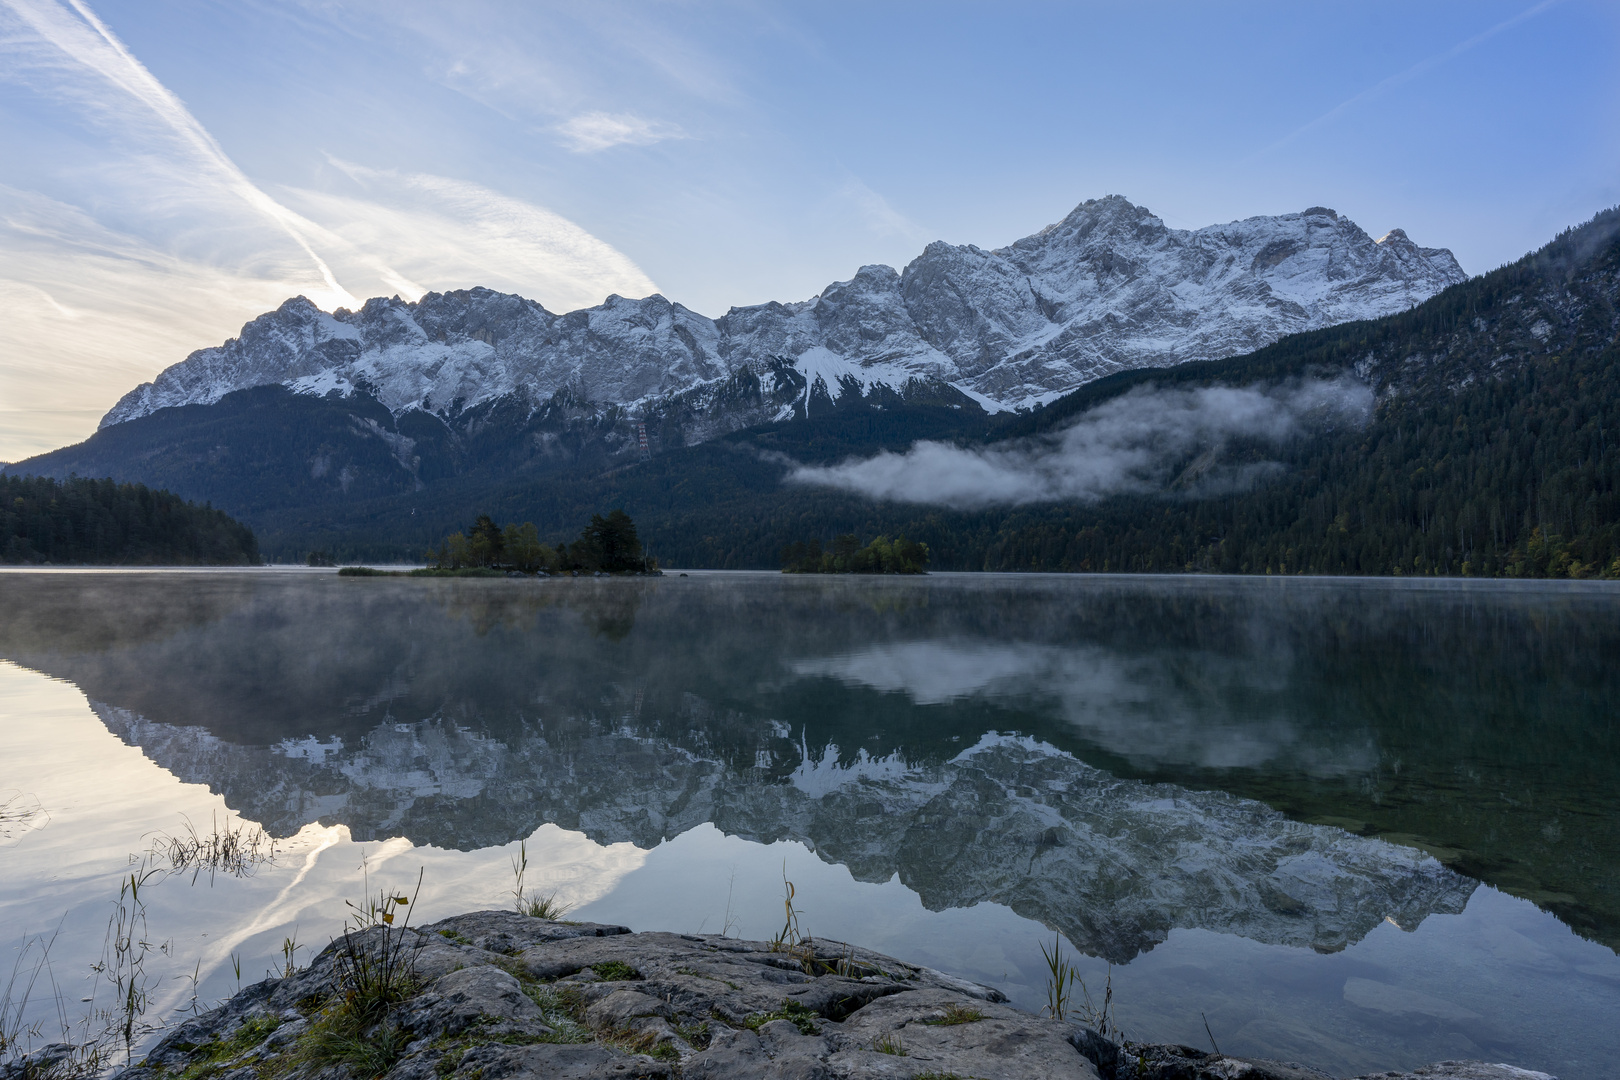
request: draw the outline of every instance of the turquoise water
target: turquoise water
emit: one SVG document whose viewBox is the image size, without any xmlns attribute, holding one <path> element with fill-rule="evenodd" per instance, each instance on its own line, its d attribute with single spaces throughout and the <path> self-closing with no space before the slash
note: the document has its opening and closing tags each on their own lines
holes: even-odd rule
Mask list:
<svg viewBox="0 0 1620 1080">
<path fill-rule="evenodd" d="M 1207 1045 L 1205 1021 L 1224 1052 L 1299 1059 L 1343 1075 L 1457 1056 L 1506 1061 L 1575 1079 L 1601 1076 L 1620 1048 L 1620 892 L 1619 590 L 1600 584 L 935 575 L 920 579 L 834 579 L 735 574 L 543 581 L 363 579 L 271 572 L 0 573 L 0 923 L 31 958 L 50 934 L 55 993 L 32 996 L 28 1014 L 47 1034 L 107 997 L 93 973 L 120 881 L 164 835 L 229 819 L 278 837 L 277 857 L 247 877 L 170 875 L 145 888 L 152 1024 L 278 967 L 287 936 L 315 950 L 342 926 L 345 900 L 425 876 L 418 918 L 512 902 L 512 859 L 524 845 L 531 884 L 560 895 L 580 918 L 769 938 L 780 928 L 784 877 L 793 881 L 804 927 L 998 985 L 1028 1008 L 1044 1002 L 1041 946 L 1061 934 L 1095 991 L 1111 978 L 1119 1019 L 1130 1037 Z"/>
</svg>

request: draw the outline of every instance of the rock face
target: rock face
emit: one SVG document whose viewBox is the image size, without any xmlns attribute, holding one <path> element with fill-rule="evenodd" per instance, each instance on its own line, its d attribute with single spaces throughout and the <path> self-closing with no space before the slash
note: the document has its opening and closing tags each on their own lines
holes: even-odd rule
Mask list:
<svg viewBox="0 0 1620 1080">
<path fill-rule="evenodd" d="M 991 1077 L 1006 1080 L 1330 1080 L 1329 1075 L 1304 1065 L 1220 1056 L 1185 1047 L 1113 1042 L 1074 1022 L 1037 1017 L 1009 1007 L 999 991 L 840 942 L 806 941 L 789 948 L 714 936 L 632 933 L 620 926 L 558 923 L 509 912 L 483 911 L 455 917 L 421 929 L 375 927 L 328 946 L 305 971 L 249 987 L 218 1008 L 174 1028 L 140 1063 L 115 1074 L 114 1080 L 265 1080 L 371 1080 L 505 1080 L 509 1078 L 684 1078 L 706 1080 Z M 1387 1080 L 1552 1080 L 1543 1074 L 1479 1063 L 1446 1062 Z M 353 957 L 377 962 L 389 951 L 405 959 L 388 983 L 398 989 L 382 1007 L 367 1009 Z"/>
<path fill-rule="evenodd" d="M 1466 277 L 1448 250 L 1420 248 L 1397 229 L 1376 242 L 1353 223 L 1324 208 L 1188 231 L 1171 229 L 1148 211 L 1114 195 L 1082 204 L 1063 220 L 1001 250 L 933 243 L 902 272 L 871 265 L 804 302 L 736 308 L 713 320 L 657 295 L 635 300 L 613 296 L 597 307 L 557 316 L 531 300 L 482 288 L 426 295 L 418 302 L 372 298 L 357 312 L 325 313 L 300 296 L 246 325 L 238 338 L 197 352 L 126 395 L 101 421 L 104 428 L 168 407 L 216 402 L 228 392 L 278 384 L 310 394 L 371 392 L 395 415 L 418 408 L 443 417 L 505 398 L 535 409 L 557 396 L 652 414 L 722 408 L 729 420 L 689 425 L 689 442 L 764 419 L 785 418 L 812 407 L 816 396 L 922 395 L 977 402 L 992 411 L 1041 403 L 1112 371 L 1218 358 L 1253 350 L 1289 333 L 1401 311 Z"/>
<path fill-rule="evenodd" d="M 303 972 L 246 989 L 224 1005 L 173 1030 L 123 1080 L 273 1074 L 285 1078 L 344 1075 L 325 1071 L 342 1061 L 321 1046 L 335 1029 L 393 1050 L 367 1060 L 367 1069 L 396 1080 L 538 1077 L 892 1077 L 930 1073 L 1007 1077 L 1011 1080 L 1095 1080 L 1096 1068 L 1071 1044 L 1071 1026 L 1013 1010 L 998 991 L 841 943 L 817 940 L 790 951 L 724 937 L 630 933 L 625 927 L 551 922 L 509 912 L 484 911 L 451 918 L 420 930 L 374 928 L 356 936 L 357 952 L 380 957 L 385 935 L 408 956 L 409 997 L 354 1024 L 342 941 L 333 943 Z"/>
</svg>

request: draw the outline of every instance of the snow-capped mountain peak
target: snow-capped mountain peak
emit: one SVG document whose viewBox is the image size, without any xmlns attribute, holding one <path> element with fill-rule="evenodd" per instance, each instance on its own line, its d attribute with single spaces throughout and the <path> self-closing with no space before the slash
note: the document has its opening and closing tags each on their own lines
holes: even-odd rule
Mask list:
<svg viewBox="0 0 1620 1080">
<path fill-rule="evenodd" d="M 805 401 L 819 387 L 836 401 L 846 387 L 951 386 L 988 409 L 1029 407 L 1113 371 L 1217 358 L 1251 351 L 1293 332 L 1404 310 L 1465 277 L 1449 251 L 1419 247 L 1397 228 L 1375 241 L 1351 221 L 1325 208 L 1181 231 L 1119 195 L 1083 202 L 1062 220 L 999 250 L 934 242 L 902 271 L 870 264 L 810 300 L 736 308 L 713 320 L 655 294 L 638 300 L 613 295 L 597 306 L 557 316 L 533 300 L 480 288 L 428 294 L 415 303 L 379 298 L 328 315 L 300 296 L 245 325 L 239 337 L 197 352 L 126 395 L 100 422 L 103 428 L 170 406 L 213 403 L 232 391 L 276 383 L 307 393 L 349 392 L 362 385 L 395 414 L 417 408 L 445 416 L 495 399 L 512 398 L 535 407 L 566 390 L 577 401 L 636 407 L 721 384 L 745 372 L 790 365 L 803 381 Z"/>
</svg>

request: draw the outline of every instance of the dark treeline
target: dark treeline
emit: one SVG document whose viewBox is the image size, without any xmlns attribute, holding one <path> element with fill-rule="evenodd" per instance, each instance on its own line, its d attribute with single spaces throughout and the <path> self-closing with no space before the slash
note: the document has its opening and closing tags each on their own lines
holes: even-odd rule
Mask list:
<svg viewBox="0 0 1620 1080">
<path fill-rule="evenodd" d="M 929 557 L 928 545 L 907 539 L 903 535 L 892 541 L 886 536 L 880 535 L 862 547 L 855 533 L 838 535 L 829 550 L 823 550 L 819 539 L 794 542 L 784 547 L 780 557 L 784 573 L 926 574 Z"/>
<path fill-rule="evenodd" d="M 1209 500 L 1124 499 L 1042 520 L 1011 521 L 985 552 L 985 568 L 1049 567 L 1053 569 L 1254 573 L 1428 574 L 1524 577 L 1620 577 L 1620 448 L 1607 441 L 1620 427 L 1620 340 L 1615 336 L 1620 293 L 1620 212 L 1610 211 L 1517 262 L 1454 288 L 1400 316 L 1291 337 L 1248 357 L 1166 374 L 1162 381 L 1260 379 L 1345 366 L 1361 357 L 1383 356 L 1380 389 L 1391 389 L 1367 429 L 1298 444 L 1282 459 L 1289 468 L 1280 481 L 1245 495 Z M 1525 340 L 1521 307 L 1568 320 L 1564 336 L 1536 322 L 1547 344 Z M 1404 373 L 1415 359 L 1418 375 Z"/>
<path fill-rule="evenodd" d="M 143 485 L 79 478 L 60 481 L 47 478 L 0 475 L 0 561 L 9 564 L 154 565 L 257 565 L 261 561 L 254 533 L 222 512 Z"/>
<path fill-rule="evenodd" d="M 720 501 L 652 522 L 670 560 L 697 565 L 760 565 L 781 543 L 780 536 L 903 533 L 928 544 L 936 567 L 946 569 L 1620 578 L 1620 446 L 1608 442 L 1620 429 L 1620 212 L 1610 210 L 1515 263 L 1457 286 L 1404 314 L 1297 335 L 1248 356 L 1160 371 L 1136 371 L 1104 379 L 1003 428 L 1002 435 L 1037 436 L 1070 423 L 1084 410 L 1139 385 L 1244 385 L 1340 371 L 1366 362 L 1381 400 L 1368 427 L 1299 440 L 1276 454 L 1282 474 L 1258 489 L 1205 499 L 1177 494 L 1117 496 L 1096 504 L 1061 504 L 969 513 L 869 502 L 798 489 L 763 498 Z"/>
<path fill-rule="evenodd" d="M 657 570 L 657 561 L 645 555 L 633 521 L 621 508 L 604 515 L 594 513 L 576 541 L 552 546 L 541 542 L 537 527 L 531 522 L 500 527 L 488 514 L 481 514 L 467 531 L 453 533 L 428 557 L 434 568 L 444 570 L 479 568 L 516 570 L 523 573 L 576 571 L 633 572 Z"/>
<path fill-rule="evenodd" d="M 1199 571 L 1233 573 L 1420 574 L 1526 577 L 1620 577 L 1620 447 L 1607 447 L 1607 432 L 1620 430 L 1620 384 L 1614 352 L 1595 357 L 1575 357 L 1504 380 L 1477 385 L 1449 399 L 1392 402 L 1365 432 L 1299 446 L 1280 481 L 1245 495 L 1206 500 L 1118 499 L 1091 509 L 1015 515 L 985 548 L 985 569 L 1043 568 L 1086 571 Z"/>
<path fill-rule="evenodd" d="M 404 557 L 432 544 L 449 564 L 484 565 L 474 528 L 453 552 L 438 540 L 479 508 L 502 520 L 539 523 L 531 537 L 485 528 L 485 549 L 518 552 L 511 565 L 589 567 L 601 557 L 571 543 L 547 547 L 602 505 L 625 507 L 668 565 L 723 568 L 838 568 L 838 537 L 903 536 L 928 547 L 930 569 L 1581 577 L 1620 577 L 1620 447 L 1608 444 L 1620 427 L 1620 212 L 1609 211 L 1517 262 L 1449 289 L 1406 313 L 1295 335 L 1243 357 L 1107 376 L 1030 415 L 964 418 L 961 410 L 904 404 L 874 412 L 849 407 L 738 432 L 624 468 L 496 477 L 286 511 L 264 518 L 261 539 L 277 554 L 327 546 L 342 559 Z M 1221 452 L 1259 454 L 1283 467 L 1258 489 L 1199 498 L 1176 490 L 1073 503 L 963 511 L 869 500 L 791 482 L 792 463 L 826 464 L 931 437 L 965 447 L 1051 435 L 1087 410 L 1134 388 L 1262 385 L 1350 373 L 1371 383 L 1379 401 L 1368 426 L 1302 438 L 1282 448 L 1226 446 Z"/>
</svg>

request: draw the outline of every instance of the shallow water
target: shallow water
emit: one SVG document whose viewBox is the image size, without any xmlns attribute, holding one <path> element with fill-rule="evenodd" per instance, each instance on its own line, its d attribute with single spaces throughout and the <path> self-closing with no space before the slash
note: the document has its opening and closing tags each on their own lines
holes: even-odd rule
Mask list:
<svg viewBox="0 0 1620 1080">
<path fill-rule="evenodd" d="M 328 939 L 366 888 L 424 882 L 416 919 L 511 903 L 512 857 L 526 847 L 532 884 L 573 904 L 576 918 L 769 938 L 781 928 L 783 877 L 793 880 L 803 928 L 998 985 L 1030 1009 L 1045 1002 L 1041 945 L 1062 934 L 1095 994 L 1109 977 L 1127 1035 L 1309 1062 L 1342 1075 L 1451 1057 L 1484 1057 L 1580 1078 L 1606 1076 L 1620 1049 L 1620 835 L 1619 592 L 1610 585 L 947 575 L 908 580 L 705 574 L 657 579 L 523 581 L 363 579 L 291 572 L 0 573 L 0 921 L 15 948 L 61 928 L 28 1009 L 46 1035 L 109 996 L 94 974 L 120 881 L 162 834 L 241 818 L 282 839 L 276 859 L 247 878 L 170 876 L 145 888 L 152 1021 L 224 995 L 280 963 L 283 940 L 296 932 L 301 961 Z"/>
</svg>

